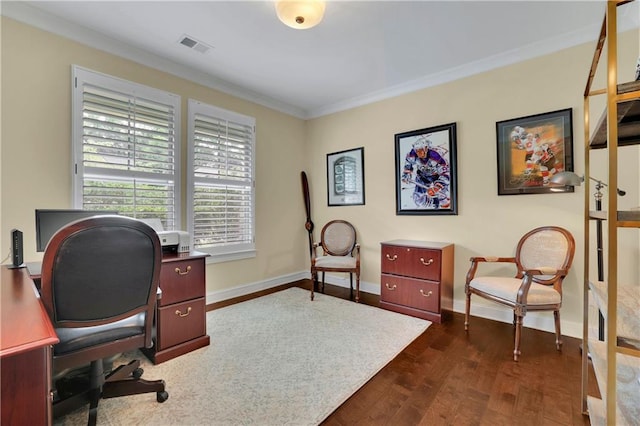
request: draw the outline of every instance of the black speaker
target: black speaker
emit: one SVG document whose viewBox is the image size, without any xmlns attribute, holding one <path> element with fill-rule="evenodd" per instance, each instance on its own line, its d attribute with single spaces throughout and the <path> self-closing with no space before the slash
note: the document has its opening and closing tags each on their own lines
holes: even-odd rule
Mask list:
<svg viewBox="0 0 640 426">
<path fill-rule="evenodd" d="M 12 244 L 11 248 L 12 256 L 12 268 L 19 268 L 24 267 L 23 260 L 23 234 L 20 230 L 14 229 L 11 232 L 11 238 Z"/>
</svg>

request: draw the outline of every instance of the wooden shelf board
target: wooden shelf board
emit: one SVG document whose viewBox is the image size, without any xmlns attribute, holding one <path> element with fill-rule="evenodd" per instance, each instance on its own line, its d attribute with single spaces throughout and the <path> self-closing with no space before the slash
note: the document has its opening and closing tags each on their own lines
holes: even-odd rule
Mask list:
<svg viewBox="0 0 640 426">
<path fill-rule="evenodd" d="M 638 286 L 619 284 L 618 287 L 617 319 L 618 341 L 618 345 L 628 348 L 636 348 L 640 347 L 640 315 L 637 314 L 640 310 L 640 291 Z M 607 286 L 606 282 L 600 281 L 590 281 L 589 284 L 596 305 L 607 322 L 608 318 L 607 305 L 608 301 Z"/>
<path fill-rule="evenodd" d="M 639 98 L 619 103 L 617 116 L 618 126 L 618 146 L 622 146 L 635 145 L 640 143 L 640 93 Z M 591 138 L 589 145 L 591 149 L 601 149 L 607 147 L 607 137 L 608 139 L 606 112 L 601 117 Z M 635 92 L 640 92 L 640 81 L 618 84 L 618 94 L 623 94 Z"/>
<path fill-rule="evenodd" d="M 611 424 L 633 424 L 634 419 L 640 418 L 640 358 L 621 354 L 617 354 L 616 359 L 617 381 L 616 385 L 617 413 L 617 418 L 616 422 Z M 594 370 L 603 401 L 606 400 L 607 390 L 606 384 L 607 366 L 607 352 L 605 343 L 595 340 L 590 340 L 588 344 Z"/>
<path fill-rule="evenodd" d="M 625 210 L 623 211 L 618 211 L 617 215 L 617 219 L 620 223 L 621 221 L 628 222 L 637 222 L 636 226 L 640 226 L 640 210 Z M 602 211 L 590 210 L 589 215 L 590 219 L 599 220 L 608 220 L 608 211 Z"/>
</svg>

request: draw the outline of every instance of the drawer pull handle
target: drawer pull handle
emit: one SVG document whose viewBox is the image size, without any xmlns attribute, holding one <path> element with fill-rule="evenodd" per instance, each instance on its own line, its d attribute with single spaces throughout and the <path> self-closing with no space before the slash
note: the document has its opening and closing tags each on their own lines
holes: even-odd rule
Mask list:
<svg viewBox="0 0 640 426">
<path fill-rule="evenodd" d="M 397 285 L 395 284 L 392 286 L 391 286 L 387 283 L 385 283 L 386 288 L 391 291 L 395 290 L 397 287 Z"/>
<path fill-rule="evenodd" d="M 191 266 L 189 265 L 183 273 L 180 269 L 179 267 L 175 268 L 175 272 L 180 275 L 184 275 L 188 274 L 191 270 Z"/>
<path fill-rule="evenodd" d="M 421 263 L 425 266 L 428 266 L 434 263 L 434 262 L 433 258 L 432 258 L 425 262 L 424 258 L 420 258 Z"/>
<path fill-rule="evenodd" d="M 398 256 L 394 254 L 392 258 L 389 254 L 386 254 L 386 258 L 390 261 L 394 261 L 397 260 Z"/>
<path fill-rule="evenodd" d="M 430 297 L 433 293 L 434 292 L 430 291 L 429 292 L 425 294 L 423 290 L 421 289 L 420 288 L 420 292 L 422 296 L 426 297 Z"/>
<path fill-rule="evenodd" d="M 182 313 L 180 310 L 176 310 L 175 313 L 177 315 L 180 317 L 185 317 L 189 315 L 192 309 L 191 307 L 188 307 L 186 311 L 186 313 Z"/>
</svg>

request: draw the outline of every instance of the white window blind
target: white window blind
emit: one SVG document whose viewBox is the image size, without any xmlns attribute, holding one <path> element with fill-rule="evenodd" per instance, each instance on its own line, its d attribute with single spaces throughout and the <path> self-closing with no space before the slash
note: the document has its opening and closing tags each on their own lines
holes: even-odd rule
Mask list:
<svg viewBox="0 0 640 426">
<path fill-rule="evenodd" d="M 121 214 L 140 219 L 159 218 L 165 229 L 171 230 L 180 224 L 179 211 L 179 149 L 180 97 L 175 95 L 80 68 L 73 67 L 73 107 L 74 173 L 74 194 L 76 207 L 91 210 L 116 210 Z"/>
<path fill-rule="evenodd" d="M 213 261 L 242 258 L 254 255 L 254 202 L 255 196 L 254 179 L 255 119 L 189 99 L 189 127 L 188 131 L 189 147 L 189 181 L 188 185 L 189 197 L 189 229 L 193 237 L 194 248 L 219 257 Z"/>
</svg>

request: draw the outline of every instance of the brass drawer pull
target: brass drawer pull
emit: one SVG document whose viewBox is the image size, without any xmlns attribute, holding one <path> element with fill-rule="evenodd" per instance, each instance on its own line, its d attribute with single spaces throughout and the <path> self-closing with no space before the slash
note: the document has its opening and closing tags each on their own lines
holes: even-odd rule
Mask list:
<svg viewBox="0 0 640 426">
<path fill-rule="evenodd" d="M 185 272 L 183 272 L 177 267 L 175 268 L 175 272 L 180 275 L 184 275 L 188 274 L 191 270 L 191 266 L 190 265 L 186 268 Z"/>
<path fill-rule="evenodd" d="M 186 313 L 183 314 L 180 310 L 176 310 L 175 313 L 177 315 L 180 317 L 185 317 L 189 315 L 192 309 L 191 307 L 188 307 Z"/>
<path fill-rule="evenodd" d="M 397 260 L 398 256 L 394 254 L 392 258 L 389 254 L 386 254 L 386 258 L 390 261 L 394 261 Z"/>
<path fill-rule="evenodd" d="M 392 286 L 391 286 L 387 283 L 385 283 L 386 288 L 391 291 L 395 290 L 397 287 L 397 285 L 395 284 Z"/>
<path fill-rule="evenodd" d="M 422 296 L 426 297 L 430 297 L 433 293 L 432 291 L 429 291 L 426 295 L 422 289 L 420 289 L 420 292 Z"/>
<path fill-rule="evenodd" d="M 420 260 L 421 262 L 424 266 L 428 266 L 434 263 L 434 262 L 433 258 L 432 258 L 425 262 L 424 258 L 421 257 Z"/>
</svg>

